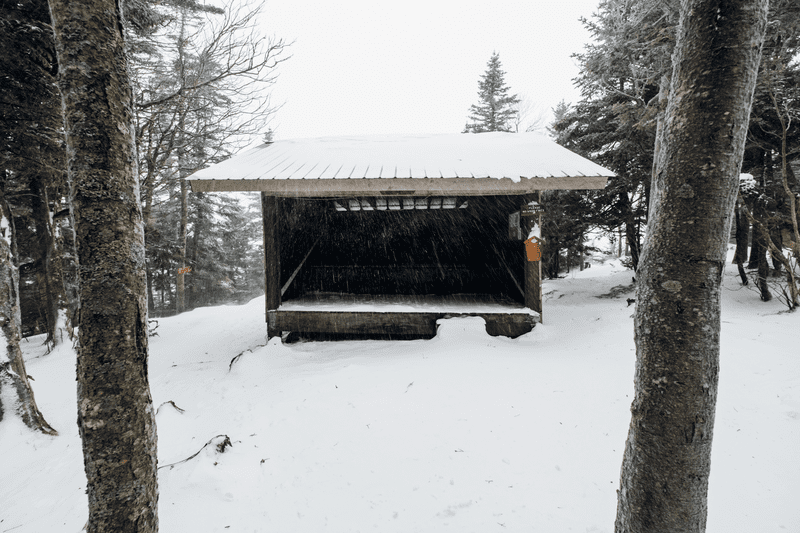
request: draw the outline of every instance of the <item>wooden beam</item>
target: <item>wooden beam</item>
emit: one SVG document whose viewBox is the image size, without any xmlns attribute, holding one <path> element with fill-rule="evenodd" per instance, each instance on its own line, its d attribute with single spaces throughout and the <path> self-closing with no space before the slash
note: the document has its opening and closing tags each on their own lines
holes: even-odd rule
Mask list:
<svg viewBox="0 0 800 533">
<path fill-rule="evenodd" d="M 322 240 L 320 236 L 313 244 L 298 266 L 284 285 L 281 290 L 281 296 L 283 296 L 299 272 L 306 261 L 309 257 L 319 241 Z"/>
<path fill-rule="evenodd" d="M 267 313 L 278 308 L 281 302 L 280 269 L 280 246 L 278 229 L 279 215 L 279 202 L 277 198 L 262 192 L 261 196 L 262 210 L 265 271 L 265 300 Z M 268 327 L 268 336 L 272 333 Z"/>
<path fill-rule="evenodd" d="M 321 179 L 293 180 L 295 179 L 230 180 L 188 179 L 193 192 L 257 191 L 266 192 L 272 196 L 291 197 L 335 197 L 358 196 L 468 196 L 521 195 L 543 190 L 569 190 L 604 189 L 608 178 L 603 176 L 592 176 L 566 177 L 522 178 L 516 181 L 508 178 L 457 178 Z"/>
<path fill-rule="evenodd" d="M 535 324 L 533 316 L 527 313 L 457 313 L 435 312 L 356 312 L 334 311 L 294 311 L 277 309 L 268 313 L 268 328 L 278 334 L 285 332 L 378 335 L 408 335 L 435 336 L 437 331 L 436 321 L 442 318 L 469 316 L 481 316 L 486 322 L 486 330 L 489 335 L 500 336 L 517 337 L 531 331 Z"/>
</svg>

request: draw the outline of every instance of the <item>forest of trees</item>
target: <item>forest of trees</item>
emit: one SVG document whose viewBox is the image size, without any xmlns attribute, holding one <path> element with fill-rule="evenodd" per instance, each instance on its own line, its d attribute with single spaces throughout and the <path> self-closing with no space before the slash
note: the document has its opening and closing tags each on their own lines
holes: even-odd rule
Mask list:
<svg viewBox="0 0 800 533">
<path fill-rule="evenodd" d="M 261 207 L 256 198 L 189 194 L 186 175 L 224 158 L 268 132 L 268 123 L 274 111 L 268 89 L 275 80 L 276 66 L 286 58 L 284 42 L 267 38 L 255 29 L 262 8 L 212 7 L 190 1 L 176 0 L 168 2 L 124 2 L 126 45 L 134 97 L 134 121 L 140 191 L 145 224 L 148 302 L 151 316 L 163 316 L 194 307 L 248 299 L 263 290 L 263 278 L 259 275 L 261 236 L 256 219 Z M 66 153 L 60 95 L 56 83 L 58 71 L 47 0 L 2 3 L 2 72 L 6 75 L 0 88 L 0 109 L 3 119 L 2 159 L 3 173 L 0 194 L 11 215 L 19 276 L 23 335 L 48 333 L 48 342 L 55 342 L 60 320 L 66 326 L 77 308 L 77 276 L 66 179 Z"/>
</svg>

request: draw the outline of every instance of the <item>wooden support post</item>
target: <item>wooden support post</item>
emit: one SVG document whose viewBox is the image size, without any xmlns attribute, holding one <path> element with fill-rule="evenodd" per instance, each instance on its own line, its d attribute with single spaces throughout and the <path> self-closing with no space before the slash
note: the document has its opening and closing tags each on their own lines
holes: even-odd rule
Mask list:
<svg viewBox="0 0 800 533">
<path fill-rule="evenodd" d="M 523 258 L 525 262 L 524 273 L 524 292 L 525 306 L 539 313 L 541 318 L 543 314 L 542 304 L 541 269 L 541 261 L 528 261 L 527 256 L 523 249 Z M 532 216 L 523 216 L 522 221 L 524 236 L 527 239 L 529 233 L 533 226 L 534 221 L 538 220 L 539 227 L 541 230 L 541 214 Z M 529 201 L 533 200 L 532 196 L 528 195 L 523 197 L 525 201 L 521 207 L 522 212 Z"/>
<path fill-rule="evenodd" d="M 280 252 L 278 226 L 279 220 L 279 207 L 278 198 L 270 196 L 263 192 L 261 194 L 263 229 L 265 271 L 265 296 L 267 317 L 270 311 L 277 310 L 281 302 L 280 267 Z M 279 335 L 281 332 L 271 331 L 268 326 L 268 338 Z"/>
<path fill-rule="evenodd" d="M 540 315 L 540 323 L 543 323 L 543 304 L 542 281 L 542 261 L 538 261 L 536 264 L 536 272 L 535 276 L 536 292 L 537 310 Z M 538 224 L 542 238 L 544 237 L 543 228 L 543 214 L 538 214 Z M 541 206 L 542 198 L 542 193 L 540 189 L 538 192 L 538 202 Z"/>
</svg>

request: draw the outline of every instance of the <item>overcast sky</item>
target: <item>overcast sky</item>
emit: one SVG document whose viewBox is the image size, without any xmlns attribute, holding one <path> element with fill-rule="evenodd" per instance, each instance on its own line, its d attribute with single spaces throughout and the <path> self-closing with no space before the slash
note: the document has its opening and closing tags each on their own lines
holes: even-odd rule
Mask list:
<svg viewBox="0 0 800 533">
<path fill-rule="evenodd" d="M 355 134 L 398 133 L 455 133 L 463 131 L 470 105 L 478 102 L 478 82 L 493 51 L 498 51 L 510 89 L 546 113 L 560 101 L 575 102 L 580 97 L 571 80 L 579 73 L 571 54 L 581 51 L 590 37 L 578 19 L 591 16 L 600 0 L 499 0 L 495 2 L 464 0 L 393 1 L 375 0 L 268 0 L 262 30 L 294 43 L 290 48 L 291 58 L 279 67 L 279 76 L 272 93 L 275 103 L 284 103 L 272 122 L 276 139 Z"/>
</svg>

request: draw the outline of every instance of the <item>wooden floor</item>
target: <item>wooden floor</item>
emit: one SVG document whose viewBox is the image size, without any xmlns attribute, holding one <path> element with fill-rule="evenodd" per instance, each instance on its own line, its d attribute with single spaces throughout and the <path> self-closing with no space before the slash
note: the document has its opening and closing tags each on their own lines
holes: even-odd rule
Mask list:
<svg viewBox="0 0 800 533">
<path fill-rule="evenodd" d="M 538 314 L 516 302 L 500 299 L 487 295 L 450 295 L 446 296 L 426 295 L 362 295 L 318 293 L 282 303 L 278 309 L 267 311 L 268 331 L 270 336 L 276 336 L 285 332 L 302 333 L 321 333 L 351 335 L 385 335 L 434 337 L 437 329 L 436 323 L 438 319 L 465 316 L 479 316 L 485 319 L 487 334 L 517 337 L 532 330 L 538 318 Z"/>
</svg>

